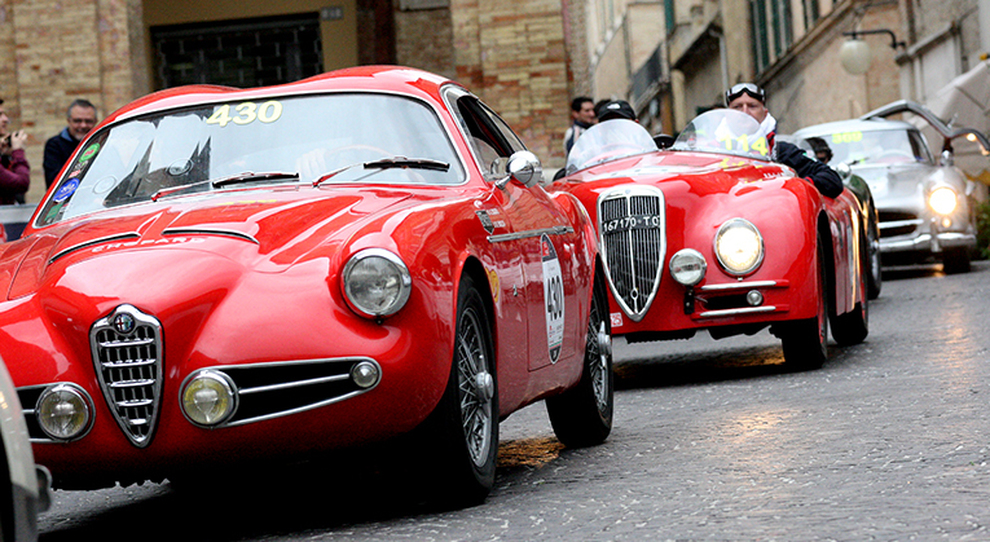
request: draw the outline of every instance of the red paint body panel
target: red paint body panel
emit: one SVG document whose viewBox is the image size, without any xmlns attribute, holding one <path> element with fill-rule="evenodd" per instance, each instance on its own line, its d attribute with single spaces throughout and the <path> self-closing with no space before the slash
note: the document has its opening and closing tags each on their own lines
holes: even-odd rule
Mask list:
<svg viewBox="0 0 990 542">
<path fill-rule="evenodd" d="M 463 274 L 472 273 L 490 301 L 501 416 L 574 386 L 581 376 L 597 247 L 594 228 L 581 206 L 570 196 L 553 197 L 538 186 L 528 187 L 512 180 L 502 188 L 486 180 L 442 93 L 449 81 L 414 69 L 378 67 L 346 70 L 279 87 L 245 90 L 208 87 L 169 89 L 141 99 L 107 117 L 81 146 L 19 240 L 0 246 L 0 351 L 19 390 L 66 381 L 82 388 L 93 401 L 93 428 L 75 442 L 34 441 L 35 457 L 63 486 L 82 487 L 159 478 L 179 470 L 232 464 L 240 461 L 285 459 L 385 440 L 413 430 L 433 411 L 445 389 L 453 355 L 458 282 Z M 203 193 L 177 194 L 59 219 L 62 199 L 90 196 L 70 184 L 75 173 L 88 167 L 81 153 L 118 124 L 173 109 L 326 95 L 405 97 L 432 110 L 464 177 L 452 184 L 329 181 L 317 187 L 308 182 L 236 185 Z M 381 366 L 382 378 L 375 388 L 332 404 L 231 427 L 201 429 L 184 418 L 179 404 L 182 381 L 196 369 L 255 366 L 352 357 L 370 358 Z M 90 339 L 90 326 L 125 303 L 160 321 L 164 355 L 159 415 L 150 443 L 141 448 L 130 443 L 113 418 L 95 371 Z M 341 273 L 350 256 L 365 248 L 385 249 L 402 258 L 412 277 L 411 298 L 398 313 L 377 321 L 357 315 L 342 294 Z M 528 233 L 546 230 L 559 258 L 566 306 L 559 361 L 550 362 L 539 238 Z M 488 226 L 481 215 L 495 219 Z"/>
</svg>

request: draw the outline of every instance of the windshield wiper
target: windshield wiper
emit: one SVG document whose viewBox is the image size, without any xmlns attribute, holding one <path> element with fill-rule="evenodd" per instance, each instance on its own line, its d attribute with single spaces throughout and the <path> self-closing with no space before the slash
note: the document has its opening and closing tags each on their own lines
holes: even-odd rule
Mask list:
<svg viewBox="0 0 990 542">
<path fill-rule="evenodd" d="M 162 197 L 182 192 L 205 185 L 209 185 L 213 188 L 219 188 L 230 185 L 241 184 L 256 182 L 267 182 L 275 180 L 299 180 L 299 174 L 287 172 L 264 172 L 260 173 L 248 172 L 243 172 L 238 174 L 216 179 L 212 179 L 179 186 L 160 189 L 151 196 L 151 201 L 156 201 Z"/>
<path fill-rule="evenodd" d="M 445 172 L 449 170 L 450 164 L 445 162 L 426 158 L 409 158 L 401 156 L 394 157 L 381 159 L 367 162 L 351 164 L 335 170 L 322 176 L 313 182 L 313 186 L 316 187 L 340 173 L 353 168 L 361 166 L 365 169 L 383 169 L 407 168 L 431 170 Z"/>
</svg>

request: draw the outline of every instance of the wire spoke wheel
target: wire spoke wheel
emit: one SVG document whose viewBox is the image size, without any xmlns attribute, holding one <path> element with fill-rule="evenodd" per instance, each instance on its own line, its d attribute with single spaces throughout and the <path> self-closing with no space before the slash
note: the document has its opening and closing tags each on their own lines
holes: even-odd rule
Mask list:
<svg viewBox="0 0 990 542">
<path fill-rule="evenodd" d="M 491 374 L 487 370 L 488 364 L 481 334 L 482 332 L 477 313 L 472 307 L 462 314 L 457 337 L 456 363 L 462 425 L 470 458 L 474 464 L 480 466 L 484 464 L 492 445 L 491 438 L 491 426 L 494 422 L 493 409 L 494 386 Z"/>
</svg>

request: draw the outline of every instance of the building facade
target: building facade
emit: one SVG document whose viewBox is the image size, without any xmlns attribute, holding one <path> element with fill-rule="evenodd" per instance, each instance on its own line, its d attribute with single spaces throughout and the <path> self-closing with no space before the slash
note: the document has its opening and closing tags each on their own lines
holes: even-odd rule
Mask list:
<svg viewBox="0 0 990 542">
<path fill-rule="evenodd" d="M 100 117 L 151 91 L 182 84 L 207 83 L 246 87 L 283 83 L 339 68 L 365 64 L 399 64 L 425 69 L 459 80 L 499 111 L 549 167 L 563 165 L 561 138 L 569 123 L 568 105 L 572 95 L 591 92 L 583 4 L 557 0 L 523 0 L 506 2 L 479 0 L 145 0 L 0 0 L 0 94 L 16 128 L 24 128 L 30 136 L 27 153 L 32 169 L 32 185 L 26 201 L 36 204 L 44 194 L 42 159 L 44 141 L 64 128 L 67 105 L 75 98 L 86 98 L 97 105 Z"/>
</svg>

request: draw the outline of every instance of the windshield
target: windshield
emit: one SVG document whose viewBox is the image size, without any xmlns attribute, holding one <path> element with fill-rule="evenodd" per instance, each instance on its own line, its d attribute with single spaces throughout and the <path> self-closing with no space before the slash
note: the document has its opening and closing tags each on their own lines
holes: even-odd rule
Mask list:
<svg viewBox="0 0 990 542">
<path fill-rule="evenodd" d="M 579 137 L 568 155 L 565 173 L 570 174 L 594 165 L 630 156 L 658 150 L 657 145 L 646 129 L 634 121 L 622 119 L 615 119 L 602 122 L 591 127 Z"/>
<path fill-rule="evenodd" d="M 832 150 L 833 156 L 831 163 L 845 163 L 850 165 L 867 164 L 883 164 L 887 165 L 901 163 L 932 162 L 928 149 L 919 133 L 909 130 L 896 130 L 862 131 L 857 130 L 830 134 L 822 137 Z"/>
<path fill-rule="evenodd" d="M 89 140 L 46 203 L 41 215 L 40 226 L 110 207 L 254 183 L 313 182 L 336 170 L 346 169 L 324 182 L 351 182 L 415 184 L 458 184 L 464 180 L 463 169 L 445 129 L 433 109 L 419 101 L 395 95 L 364 93 L 350 93 L 219 103 L 152 114 L 111 125 Z"/>
<path fill-rule="evenodd" d="M 685 150 L 729 154 L 763 160 L 770 160 L 770 146 L 767 140 L 768 133 L 754 118 L 745 113 L 730 109 L 715 109 L 706 112 L 693 119 L 678 136 L 672 148 L 676 150 Z"/>
</svg>

